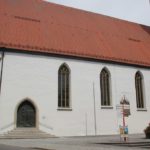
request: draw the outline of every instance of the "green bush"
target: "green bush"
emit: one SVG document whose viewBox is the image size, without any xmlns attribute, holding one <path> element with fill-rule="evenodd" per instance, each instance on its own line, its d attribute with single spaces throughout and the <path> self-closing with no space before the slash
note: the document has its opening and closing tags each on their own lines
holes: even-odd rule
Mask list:
<svg viewBox="0 0 150 150">
<path fill-rule="evenodd" d="M 148 125 L 144 131 L 146 138 L 149 138 L 150 140 L 150 124 L 149 127 Z"/>
</svg>

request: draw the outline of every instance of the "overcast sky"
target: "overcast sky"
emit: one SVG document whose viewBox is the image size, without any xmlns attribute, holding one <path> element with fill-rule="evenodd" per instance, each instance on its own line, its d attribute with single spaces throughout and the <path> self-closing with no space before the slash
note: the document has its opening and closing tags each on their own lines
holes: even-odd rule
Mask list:
<svg viewBox="0 0 150 150">
<path fill-rule="evenodd" d="M 65 5 L 77 8 L 95 12 L 98 13 L 123 19 L 138 23 L 143 24 L 150 26 L 150 4 L 149 0 L 47 0 L 47 1 Z"/>
</svg>

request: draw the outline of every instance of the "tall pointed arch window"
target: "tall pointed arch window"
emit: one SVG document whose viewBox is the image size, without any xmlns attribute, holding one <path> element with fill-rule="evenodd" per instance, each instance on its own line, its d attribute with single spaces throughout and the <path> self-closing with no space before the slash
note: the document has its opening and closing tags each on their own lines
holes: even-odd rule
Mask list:
<svg viewBox="0 0 150 150">
<path fill-rule="evenodd" d="M 144 103 L 143 90 L 143 78 L 142 74 L 138 71 L 135 75 L 135 82 L 136 96 L 137 108 L 144 108 L 145 107 Z"/>
<path fill-rule="evenodd" d="M 65 64 L 64 64 L 60 66 L 58 73 L 58 107 L 61 108 L 69 108 L 70 106 L 70 71 L 67 65 Z"/>
<path fill-rule="evenodd" d="M 100 74 L 100 82 L 101 96 L 101 106 L 111 106 L 110 95 L 110 75 L 107 69 L 105 68 L 103 68 Z"/>
</svg>

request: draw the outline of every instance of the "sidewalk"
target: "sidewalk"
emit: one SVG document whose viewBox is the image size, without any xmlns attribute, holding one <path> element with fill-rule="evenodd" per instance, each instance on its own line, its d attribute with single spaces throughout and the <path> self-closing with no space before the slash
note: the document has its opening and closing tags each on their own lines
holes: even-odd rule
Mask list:
<svg viewBox="0 0 150 150">
<path fill-rule="evenodd" d="M 58 138 L 40 139 L 2 139 L 0 140 L 0 144 L 4 144 L 8 145 L 24 147 L 33 148 L 40 150 L 46 149 L 47 150 L 131 150 L 135 149 L 142 150 L 148 150 L 146 149 L 150 148 L 150 139 L 145 139 L 145 137 L 143 134 L 139 134 L 137 135 L 129 135 L 129 139 L 127 143 L 120 141 L 120 137 L 119 135 L 99 136 L 93 136 L 73 137 L 62 137 Z"/>
</svg>

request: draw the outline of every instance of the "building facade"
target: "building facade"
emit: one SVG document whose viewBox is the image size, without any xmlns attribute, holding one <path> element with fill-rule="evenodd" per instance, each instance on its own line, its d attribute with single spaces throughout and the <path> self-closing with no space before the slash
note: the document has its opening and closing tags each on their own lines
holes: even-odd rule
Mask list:
<svg viewBox="0 0 150 150">
<path fill-rule="evenodd" d="M 18 127 L 17 123 L 17 119 L 19 119 L 18 113 L 19 106 L 26 101 L 29 101 L 33 106 L 35 110 L 35 127 L 52 134 L 60 136 L 83 135 L 94 135 L 95 133 L 99 135 L 104 134 L 118 134 L 119 127 L 122 123 L 122 118 L 116 107 L 120 102 L 124 94 L 130 103 L 130 107 L 131 115 L 126 119 L 130 133 L 142 133 L 144 128 L 149 122 L 149 112 L 150 106 L 149 97 L 150 75 L 149 69 L 130 66 L 116 64 L 112 64 L 104 62 L 94 62 L 82 60 L 49 56 L 34 55 L 18 53 L 6 52 L 4 57 L 2 86 L 1 93 L 1 106 L 0 112 L 2 120 L 0 126 L 2 132 Z M 62 65 L 66 65 L 69 70 L 69 106 L 59 106 L 59 99 L 58 101 L 59 93 L 59 70 Z M 102 99 L 101 95 L 102 93 L 100 81 L 101 81 L 101 73 L 103 69 L 107 70 L 109 75 L 110 103 L 102 104 Z M 144 106 L 138 109 L 136 98 L 136 90 L 135 81 L 137 72 L 141 73 L 143 80 L 143 98 Z"/>
</svg>

